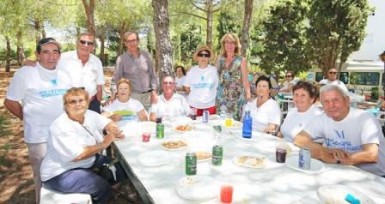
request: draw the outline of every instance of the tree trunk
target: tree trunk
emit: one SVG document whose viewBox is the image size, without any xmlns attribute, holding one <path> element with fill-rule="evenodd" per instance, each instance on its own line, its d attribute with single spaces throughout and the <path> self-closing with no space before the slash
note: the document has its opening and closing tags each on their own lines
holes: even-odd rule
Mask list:
<svg viewBox="0 0 385 204">
<path fill-rule="evenodd" d="M 105 47 L 104 45 L 105 41 L 105 37 L 103 33 L 102 35 L 99 36 L 100 44 L 101 44 L 100 47 L 100 53 L 99 57 L 102 62 L 102 63 L 104 66 L 107 65 L 107 61 L 104 51 L 105 53 L 104 49 Z"/>
<path fill-rule="evenodd" d="M 174 75 L 174 72 L 172 68 L 172 50 L 170 38 L 169 33 L 169 28 L 168 5 L 168 0 L 152 0 L 152 4 L 154 12 L 154 17 L 153 21 L 156 40 L 156 53 L 157 59 L 155 63 L 156 67 L 158 67 L 159 75 L 161 81 L 164 75 Z"/>
<path fill-rule="evenodd" d="M 206 40 L 206 45 L 212 48 L 212 37 L 213 33 L 212 29 L 213 23 L 213 5 L 212 0 L 208 0 L 206 1 L 207 7 L 207 19 L 206 17 L 207 22 L 206 31 L 207 31 Z"/>
<path fill-rule="evenodd" d="M 18 31 L 16 35 L 17 41 L 16 46 L 17 44 L 17 53 L 16 51 L 18 61 L 18 65 L 21 66 L 24 61 L 25 57 L 22 41 L 22 32 L 20 31 Z"/>
<path fill-rule="evenodd" d="M 246 57 L 248 47 L 249 37 L 249 33 L 251 20 L 253 8 L 253 0 L 245 0 L 245 11 L 243 25 L 240 42 L 241 41 L 242 48 L 241 52 L 244 57 Z"/>
<path fill-rule="evenodd" d="M 118 56 L 119 56 L 124 53 L 125 46 L 124 45 L 124 34 L 126 31 L 126 24 L 124 21 L 120 26 L 119 30 L 120 42 L 118 48 Z"/>
<path fill-rule="evenodd" d="M 41 24 L 39 20 L 37 19 L 36 18 L 34 22 L 34 26 L 36 33 L 35 39 L 36 41 L 36 45 L 37 45 L 41 38 L 40 31 L 41 33 Z"/>
<path fill-rule="evenodd" d="M 6 59 L 5 57 L 6 61 L 6 72 L 10 72 L 11 67 L 10 62 L 11 64 L 11 49 L 10 40 L 8 36 L 4 37 L 6 38 Z"/>
<path fill-rule="evenodd" d="M 87 18 L 87 31 L 95 36 L 96 32 L 95 26 L 94 15 L 95 5 L 95 1 L 93 0 L 82 0 L 85 10 Z"/>
</svg>

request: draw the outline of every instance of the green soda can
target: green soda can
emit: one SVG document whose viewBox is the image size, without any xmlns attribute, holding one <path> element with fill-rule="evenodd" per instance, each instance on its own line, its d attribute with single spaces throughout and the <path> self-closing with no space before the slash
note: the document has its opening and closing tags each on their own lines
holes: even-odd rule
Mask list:
<svg viewBox="0 0 385 204">
<path fill-rule="evenodd" d="M 218 166 L 222 165 L 223 155 L 223 147 L 218 145 L 214 145 L 212 149 L 212 164 L 216 166 Z"/>
<path fill-rule="evenodd" d="M 164 137 L 164 124 L 162 123 L 157 123 L 156 126 L 156 138 L 161 139 L 165 138 Z"/>
<path fill-rule="evenodd" d="M 196 175 L 197 173 L 197 158 L 196 153 L 191 152 L 187 152 L 185 158 L 185 171 L 186 175 L 190 176 L 192 175 Z"/>
</svg>

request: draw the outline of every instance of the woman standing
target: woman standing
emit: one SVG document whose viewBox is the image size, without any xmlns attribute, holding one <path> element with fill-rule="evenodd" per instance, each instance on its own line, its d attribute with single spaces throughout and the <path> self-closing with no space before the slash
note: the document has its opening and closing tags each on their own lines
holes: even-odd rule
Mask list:
<svg viewBox="0 0 385 204">
<path fill-rule="evenodd" d="M 226 108 L 227 111 L 232 112 L 235 120 L 240 120 L 242 112 L 242 108 L 246 101 L 251 98 L 250 87 L 248 80 L 247 62 L 245 58 L 241 56 L 241 47 L 239 39 L 236 35 L 232 34 L 227 34 L 222 37 L 221 42 L 221 53 L 216 63 L 217 68 L 220 82 L 216 101 L 217 109 L 220 110 Z"/>
<path fill-rule="evenodd" d="M 175 79 L 176 91 L 180 94 L 184 96 L 186 95 L 183 89 L 183 85 L 186 77 L 186 72 L 184 67 L 180 65 L 178 65 L 175 69 L 176 75 Z"/>
<path fill-rule="evenodd" d="M 322 114 L 322 110 L 314 104 L 316 100 L 318 95 L 318 91 L 316 87 L 310 83 L 303 81 L 299 81 L 293 88 L 293 101 L 295 105 L 295 108 L 291 109 L 285 119 L 281 127 L 281 134 L 285 140 L 292 142 L 294 138 L 305 126 L 309 121 L 318 115 Z"/>
<path fill-rule="evenodd" d="M 203 111 L 204 110 L 208 110 L 211 115 L 216 113 L 215 101 L 217 93 L 218 82 L 218 78 L 217 71 L 215 67 L 208 64 L 213 57 L 213 52 L 209 47 L 204 45 L 199 47 L 195 53 L 193 59 L 199 64 L 192 67 L 187 74 L 184 84 L 184 89 L 188 95 L 188 102 L 190 106 L 197 109 L 197 116 L 201 116 Z"/>
<path fill-rule="evenodd" d="M 256 94 L 257 98 L 250 102 L 245 105 L 245 109 L 250 111 L 251 116 L 253 121 L 253 130 L 274 133 L 276 133 L 280 124 L 281 120 L 281 112 L 277 102 L 271 98 L 272 85 L 269 78 L 265 76 L 260 76 L 256 82 Z"/>
</svg>

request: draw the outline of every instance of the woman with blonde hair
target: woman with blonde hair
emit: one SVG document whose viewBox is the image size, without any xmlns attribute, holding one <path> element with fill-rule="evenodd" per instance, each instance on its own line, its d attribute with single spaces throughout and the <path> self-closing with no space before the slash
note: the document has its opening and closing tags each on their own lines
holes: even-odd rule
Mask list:
<svg viewBox="0 0 385 204">
<path fill-rule="evenodd" d="M 235 120 L 240 120 L 242 113 L 242 108 L 244 105 L 251 97 L 250 87 L 248 79 L 248 75 L 247 62 L 245 58 L 241 56 L 241 45 L 238 37 L 234 34 L 228 33 L 223 36 L 220 42 L 221 44 L 221 53 L 218 58 L 216 64 L 217 69 L 220 82 L 216 100 L 217 109 L 220 110 L 226 109 L 227 111 L 232 112 Z"/>
</svg>

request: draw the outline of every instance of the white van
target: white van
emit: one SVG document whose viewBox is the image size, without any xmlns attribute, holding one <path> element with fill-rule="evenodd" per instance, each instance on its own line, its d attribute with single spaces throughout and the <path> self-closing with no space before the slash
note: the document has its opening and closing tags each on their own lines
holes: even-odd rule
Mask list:
<svg viewBox="0 0 385 204">
<path fill-rule="evenodd" d="M 379 92 L 379 96 L 384 96 L 383 84 L 385 85 L 384 67 L 384 63 L 381 61 L 349 61 L 342 66 L 341 71 L 339 75 L 339 79 L 346 84 L 349 90 L 360 95 L 365 95 L 367 99 L 370 99 L 372 95 L 372 90 L 377 88 Z M 317 70 L 308 72 L 307 80 L 319 82 L 323 78 L 323 73 L 319 70 Z M 373 99 L 378 98 L 377 96 Z"/>
</svg>

